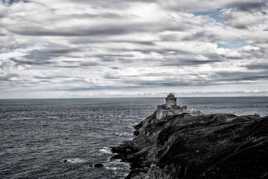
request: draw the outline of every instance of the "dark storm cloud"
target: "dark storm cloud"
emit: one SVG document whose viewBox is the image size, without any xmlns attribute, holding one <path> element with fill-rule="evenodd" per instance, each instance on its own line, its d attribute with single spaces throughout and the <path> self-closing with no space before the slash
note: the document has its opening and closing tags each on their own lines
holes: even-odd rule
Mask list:
<svg viewBox="0 0 268 179">
<path fill-rule="evenodd" d="M 97 62 L 92 62 L 88 61 L 90 62 L 80 62 L 80 66 L 83 67 L 83 66 L 86 67 L 91 67 L 89 66 L 93 67 L 96 66 L 100 66 L 101 64 Z"/>
<path fill-rule="evenodd" d="M 0 11 L 0 20 L 5 17 L 6 14 L 5 13 Z"/>
<path fill-rule="evenodd" d="M 256 2 L 252 1 L 252 2 L 247 1 L 243 2 L 244 1 L 231 3 L 226 6 L 226 8 L 237 8 L 238 10 L 245 11 L 252 11 L 259 10 L 263 8 L 267 7 L 267 2 L 264 2 L 267 0 L 264 0 L 260 1 L 254 1 Z"/>
<path fill-rule="evenodd" d="M 268 79 L 268 74 L 266 74 L 262 72 L 256 72 L 248 71 L 246 72 L 220 72 L 216 74 L 213 78 L 214 81 L 217 82 L 227 82 L 225 83 L 232 82 L 237 82 L 250 81 L 254 81 L 252 82 L 259 80 Z"/>
<path fill-rule="evenodd" d="M 195 40 L 204 41 L 214 41 L 219 40 L 219 37 L 215 34 L 211 32 L 205 31 L 200 31 L 196 32 L 193 34 L 187 36 L 183 38 L 182 39 L 182 40 L 189 41 Z"/>
<path fill-rule="evenodd" d="M 188 86 L 193 84 L 190 82 L 181 82 L 176 80 L 168 79 L 164 79 L 162 80 L 155 80 L 151 81 L 147 80 L 136 80 L 138 81 L 132 80 L 127 80 L 126 83 L 129 83 L 137 85 L 141 87 L 171 87 Z"/>
<path fill-rule="evenodd" d="M 122 78 L 120 76 L 109 73 L 110 74 L 105 74 L 104 77 L 105 79 L 112 80 L 118 80 Z"/>
<path fill-rule="evenodd" d="M 190 59 L 184 58 L 185 59 L 181 58 L 176 58 L 174 59 L 167 59 L 167 61 L 163 62 L 162 65 L 165 66 L 193 66 L 207 64 L 212 64 L 218 62 L 220 62 L 220 60 L 216 59 L 200 60 L 192 58 L 193 59 L 189 58 Z"/>
<path fill-rule="evenodd" d="M 52 59 L 57 57 L 66 56 L 70 53 L 80 51 L 77 49 L 48 49 L 44 50 L 32 50 L 28 55 L 24 56 L 27 59 L 32 59 L 38 61 L 48 61 Z"/>
<path fill-rule="evenodd" d="M 14 74 L 10 73 L 12 74 L 8 74 L 1 76 L 0 77 L 0 82 L 6 82 L 10 81 L 14 78 L 16 78 L 20 76 L 18 74 Z"/>
<path fill-rule="evenodd" d="M 61 17 L 66 19 L 70 18 L 77 19 L 75 18 L 84 19 L 95 18 L 110 19 L 121 20 L 129 18 L 127 17 L 129 16 L 124 16 L 117 13 L 105 12 L 104 13 L 96 14 L 89 14 L 91 13 L 78 14 L 68 15 Z"/>
<path fill-rule="evenodd" d="M 80 51 L 77 49 L 44 49 L 42 50 L 33 50 L 28 53 L 28 54 L 23 56 L 23 58 L 18 59 L 14 58 L 10 58 L 10 60 L 16 63 L 16 65 L 47 65 L 56 64 L 55 62 L 55 58 L 64 56 L 68 56 L 68 53 Z"/>
<path fill-rule="evenodd" d="M 260 70 L 268 73 L 268 63 L 263 63 L 261 64 L 252 64 L 245 66 L 250 70 Z"/>
<path fill-rule="evenodd" d="M 123 57 L 130 58 L 134 57 L 134 55 L 128 54 L 104 54 L 100 55 L 94 55 L 91 57 L 98 57 L 102 59 L 108 59 L 121 58 Z M 105 61 L 107 60 L 103 60 Z"/>
<path fill-rule="evenodd" d="M 26 0 L 1 0 L 0 2 L 2 2 L 2 4 L 7 5 L 11 5 L 15 3 L 23 2 L 24 3 L 28 3 L 32 1 Z"/>
<path fill-rule="evenodd" d="M 107 43 L 107 39 L 105 39 L 90 37 L 89 36 L 87 37 L 80 38 L 75 37 L 72 39 L 69 40 L 74 44 L 103 44 Z M 110 39 L 109 42 L 112 43 L 127 43 L 141 45 L 146 45 L 150 46 L 155 45 L 154 42 L 155 41 L 139 39 L 135 40 L 131 39 L 127 40 L 121 39 L 123 40 L 118 40 Z"/>
<path fill-rule="evenodd" d="M 137 32 L 145 32 L 149 30 L 153 31 L 157 31 L 160 29 L 154 24 L 133 23 L 129 24 L 110 24 L 100 25 L 89 27 L 81 26 L 77 27 L 73 27 L 62 29 L 46 30 L 48 29 L 39 29 L 41 28 L 36 29 L 32 28 L 33 29 L 26 28 L 20 29 L 12 28 L 7 29 L 12 32 L 20 35 L 31 36 L 62 36 L 66 37 L 71 36 L 104 36 L 119 35 L 132 33 Z"/>
<path fill-rule="evenodd" d="M 36 60 L 23 60 L 11 58 L 10 60 L 16 63 L 16 65 L 47 65 L 52 64 L 52 62 L 46 59 L 44 60 L 36 59 L 38 60 L 34 59 Z"/>
<path fill-rule="evenodd" d="M 267 29 L 267 26 L 263 24 L 267 24 L 267 23 L 268 1 L 266 0 L 262 0 L 260 1 L 239 1 L 231 3 L 226 7 L 232 9 L 231 11 L 224 13 L 224 17 L 225 23 L 226 25 L 234 27 L 238 29 L 245 30 L 254 30 L 252 29 L 264 31 Z"/>
</svg>

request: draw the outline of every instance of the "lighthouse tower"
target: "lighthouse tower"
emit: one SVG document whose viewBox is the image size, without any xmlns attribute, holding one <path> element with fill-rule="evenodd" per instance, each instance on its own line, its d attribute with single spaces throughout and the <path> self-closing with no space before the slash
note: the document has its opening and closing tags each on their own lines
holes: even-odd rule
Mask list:
<svg viewBox="0 0 268 179">
<path fill-rule="evenodd" d="M 169 93 L 167 97 L 165 98 L 166 102 L 166 107 L 169 108 L 173 108 L 177 106 L 177 100 L 174 94 L 173 93 Z"/>
</svg>

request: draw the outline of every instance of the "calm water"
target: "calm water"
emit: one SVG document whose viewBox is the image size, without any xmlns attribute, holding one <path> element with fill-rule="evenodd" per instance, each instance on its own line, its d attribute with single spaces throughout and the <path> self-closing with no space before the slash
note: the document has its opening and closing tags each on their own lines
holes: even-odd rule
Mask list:
<svg viewBox="0 0 268 179">
<path fill-rule="evenodd" d="M 108 147 L 119 143 L 132 137 L 132 126 L 153 112 L 156 106 L 163 101 L 157 98 L 140 98 L 138 99 L 57 99 L 37 100 L 0 100 L 0 179 L 10 178 L 14 179 L 19 178 L 68 178 L 73 179 L 80 178 L 99 179 L 121 178 L 125 176 L 128 171 L 128 166 L 118 161 L 110 161 L 111 154 Z M 186 104 L 190 108 L 204 112 L 230 112 L 238 114 L 252 114 L 257 113 L 261 115 L 268 115 L 268 97 L 256 97 L 246 98 L 184 98 L 180 99 L 180 103 Z M 104 168 L 95 168 L 91 166 L 95 163 L 104 163 Z"/>
</svg>

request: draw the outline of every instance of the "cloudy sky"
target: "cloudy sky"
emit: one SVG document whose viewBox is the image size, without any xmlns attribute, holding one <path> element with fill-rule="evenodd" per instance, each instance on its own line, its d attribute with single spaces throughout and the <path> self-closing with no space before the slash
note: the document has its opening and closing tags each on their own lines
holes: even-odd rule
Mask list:
<svg viewBox="0 0 268 179">
<path fill-rule="evenodd" d="M 221 96 L 268 95 L 268 0 L 141 0 L 0 0 L 0 98 L 50 98 L 73 97 L 109 97 L 132 96 L 160 96 L 169 92 L 174 92 L 178 95 L 185 96 Z"/>
</svg>

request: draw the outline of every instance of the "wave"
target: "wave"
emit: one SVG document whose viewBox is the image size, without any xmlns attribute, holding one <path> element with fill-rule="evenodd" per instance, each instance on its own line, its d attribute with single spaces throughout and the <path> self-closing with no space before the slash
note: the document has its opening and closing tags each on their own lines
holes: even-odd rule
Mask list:
<svg viewBox="0 0 268 179">
<path fill-rule="evenodd" d="M 83 159 L 79 158 L 68 158 L 70 159 L 65 159 L 64 162 L 65 163 L 78 164 L 87 163 L 87 161 Z"/>
<path fill-rule="evenodd" d="M 104 147 L 98 151 L 102 152 L 100 153 L 108 154 L 112 154 L 111 149 L 108 147 Z"/>
<path fill-rule="evenodd" d="M 116 136 L 123 137 L 132 137 L 132 133 L 126 132 L 116 132 L 114 133 Z"/>
</svg>

